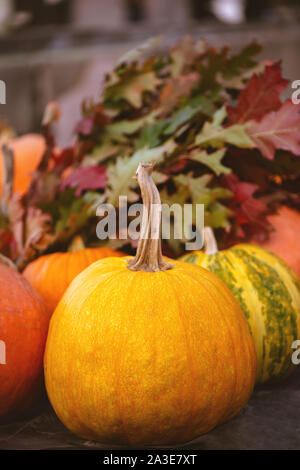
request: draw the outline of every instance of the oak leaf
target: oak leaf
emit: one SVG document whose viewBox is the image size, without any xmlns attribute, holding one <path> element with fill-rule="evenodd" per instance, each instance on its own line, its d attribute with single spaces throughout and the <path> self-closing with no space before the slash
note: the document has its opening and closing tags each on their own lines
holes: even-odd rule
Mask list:
<svg viewBox="0 0 300 470">
<path fill-rule="evenodd" d="M 293 104 L 291 100 L 287 100 L 280 108 L 279 110 L 268 114 L 259 122 L 255 121 L 252 122 L 247 132 L 251 139 L 264 156 L 269 159 L 273 159 L 277 148 L 278 149 L 289 151 L 295 155 L 300 155 L 300 104 Z"/>
<path fill-rule="evenodd" d="M 241 124 L 253 120 L 259 120 L 269 112 L 279 109 L 281 105 L 280 94 L 286 87 L 289 81 L 282 78 L 280 64 L 276 63 L 266 67 L 264 73 L 260 75 L 253 74 L 244 90 L 242 90 L 239 96 L 237 106 L 228 106 L 227 109 L 228 116 L 230 123 L 234 124 L 238 123 Z"/>
<path fill-rule="evenodd" d="M 91 189 L 99 189 L 105 187 L 107 175 L 106 174 L 106 166 L 102 165 L 97 165 L 95 166 L 81 167 L 74 170 L 64 179 L 59 188 L 63 191 L 68 187 L 72 188 L 76 188 L 75 196 L 80 196 L 84 190 Z"/>
</svg>

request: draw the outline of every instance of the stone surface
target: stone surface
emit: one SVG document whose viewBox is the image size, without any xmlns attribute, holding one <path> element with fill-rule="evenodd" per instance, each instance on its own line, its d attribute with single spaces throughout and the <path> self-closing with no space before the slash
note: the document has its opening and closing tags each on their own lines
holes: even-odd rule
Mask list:
<svg viewBox="0 0 300 470">
<path fill-rule="evenodd" d="M 238 449 L 243 450 L 250 449 L 300 449 L 300 367 L 294 374 L 283 382 L 275 385 L 262 386 L 256 389 L 250 401 L 243 411 L 233 420 L 190 442 L 176 446 L 168 446 L 168 448 L 181 449 Z M 113 449 L 113 447 L 89 441 L 85 441 L 71 434 L 58 420 L 48 404 L 45 400 L 35 411 L 35 416 L 23 421 L 4 425 L 0 425 L 0 449 L 87 449 Z M 122 448 L 116 446 L 115 449 Z"/>
</svg>

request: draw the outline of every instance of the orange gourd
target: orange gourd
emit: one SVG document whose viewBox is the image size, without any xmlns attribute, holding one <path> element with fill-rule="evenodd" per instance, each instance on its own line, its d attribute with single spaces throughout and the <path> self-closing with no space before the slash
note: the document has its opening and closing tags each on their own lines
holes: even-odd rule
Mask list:
<svg viewBox="0 0 300 470">
<path fill-rule="evenodd" d="M 297 211 L 286 206 L 281 206 L 277 213 L 269 216 L 268 220 L 273 225 L 274 231 L 270 233 L 270 237 L 267 241 L 261 242 L 256 240 L 252 241 L 271 251 L 283 259 L 294 271 L 300 278 L 300 240 L 299 236 L 300 228 L 300 212 Z"/>
<path fill-rule="evenodd" d="M 58 416 L 69 429 L 83 438 L 110 444 L 149 445 L 172 444 L 192 439 L 235 416 L 244 406 L 249 398 L 254 384 L 256 364 L 254 345 L 244 316 L 237 302 L 227 287 L 216 275 L 202 268 L 162 257 L 160 240 L 148 235 L 160 232 L 160 197 L 151 177 L 152 166 L 140 163 L 137 174 L 144 202 L 144 208 L 140 241 L 134 258 L 108 258 L 95 262 L 73 280 L 60 302 L 51 319 L 44 364 L 48 396 Z"/>
<path fill-rule="evenodd" d="M 113 256 L 125 256 L 122 252 L 117 251 L 107 247 L 91 248 L 83 248 L 77 238 L 71 249 L 75 251 L 63 253 L 59 252 L 42 256 L 30 263 L 24 270 L 23 275 L 31 285 L 39 294 L 45 302 L 50 314 L 52 314 L 65 291 L 73 279 L 82 271 L 91 264 L 100 259 Z"/>
<path fill-rule="evenodd" d="M 43 379 L 43 357 L 49 321 L 49 316 L 42 300 L 23 277 L 15 270 L 4 263 L 1 256 L 0 269 L 0 421 L 16 416 L 27 409 L 37 397 L 41 390 Z"/>
<path fill-rule="evenodd" d="M 14 175 L 14 191 L 24 194 L 28 188 L 31 180 L 31 175 L 36 169 L 41 159 L 46 147 L 45 141 L 43 137 L 37 134 L 27 134 L 6 143 L 8 145 L 14 150 L 14 162 L 15 166 Z M 3 156 L 0 148 L 0 195 L 2 191 L 3 167 Z"/>
</svg>

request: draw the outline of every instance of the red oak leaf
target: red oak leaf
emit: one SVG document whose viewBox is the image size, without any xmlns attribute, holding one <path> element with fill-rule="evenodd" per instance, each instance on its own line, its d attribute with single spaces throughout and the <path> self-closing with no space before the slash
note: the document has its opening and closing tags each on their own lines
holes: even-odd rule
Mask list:
<svg viewBox="0 0 300 470">
<path fill-rule="evenodd" d="M 183 158 L 179 160 L 165 168 L 164 173 L 169 174 L 167 175 L 174 174 L 180 172 L 185 168 L 189 161 L 187 158 Z"/>
<path fill-rule="evenodd" d="M 11 254 L 10 251 L 10 247 L 13 242 L 13 234 L 7 229 L 0 229 L 0 252 L 6 256 L 8 256 Z"/>
<path fill-rule="evenodd" d="M 79 121 L 75 127 L 74 132 L 75 134 L 79 134 L 86 137 L 90 135 L 94 129 L 95 126 L 102 128 L 109 123 L 109 117 L 105 114 L 104 109 L 100 104 L 92 105 L 90 110 L 84 102 L 83 104 L 83 108 L 88 114 Z"/>
<path fill-rule="evenodd" d="M 248 198 L 252 196 L 258 188 L 258 186 L 254 184 L 240 181 L 236 175 L 232 173 L 231 174 L 223 176 L 222 180 L 225 184 L 234 194 L 235 199 L 240 203 L 244 201 Z"/>
<path fill-rule="evenodd" d="M 229 206 L 230 209 L 235 213 L 238 224 L 242 226 L 255 223 L 257 227 L 257 230 L 265 230 L 268 224 L 263 216 L 267 211 L 267 206 L 261 201 L 253 197 L 253 195 L 259 188 L 257 185 L 240 181 L 236 175 L 232 174 L 228 175 L 224 175 L 222 179 L 223 183 L 233 192 L 233 199 Z"/>
<path fill-rule="evenodd" d="M 74 157 L 74 148 L 72 147 L 68 147 L 61 149 L 56 147 L 52 150 L 51 159 L 52 166 L 56 167 L 61 165 L 61 166 L 65 167 L 69 166 L 73 163 Z"/>
<path fill-rule="evenodd" d="M 107 175 L 106 167 L 103 165 L 96 166 L 82 167 L 76 169 L 69 174 L 61 184 L 60 189 L 64 191 L 67 187 L 76 188 L 75 196 L 80 196 L 84 190 L 98 189 L 105 187 L 106 183 Z"/>
<path fill-rule="evenodd" d="M 276 149 L 286 150 L 298 156 L 300 155 L 300 104 L 293 104 L 292 100 L 287 100 L 280 108 L 278 111 L 267 114 L 260 122 L 254 121 L 251 124 L 247 132 L 257 147 L 266 158 L 273 159 L 275 154 Z"/>
<path fill-rule="evenodd" d="M 256 120 L 258 121 L 269 112 L 278 110 L 281 105 L 280 94 L 286 87 L 288 83 L 288 80 L 283 79 L 281 73 L 281 67 L 279 63 L 277 63 L 266 67 L 265 72 L 261 75 L 254 74 L 249 81 L 247 86 L 239 95 L 237 106 L 228 106 L 227 111 L 230 123 L 244 123 L 251 120 Z"/>
</svg>

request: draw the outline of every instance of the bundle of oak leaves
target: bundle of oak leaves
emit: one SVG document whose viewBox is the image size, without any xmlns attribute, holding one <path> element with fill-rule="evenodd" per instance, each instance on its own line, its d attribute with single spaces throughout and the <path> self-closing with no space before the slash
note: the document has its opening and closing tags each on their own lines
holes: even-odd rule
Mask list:
<svg viewBox="0 0 300 470">
<path fill-rule="evenodd" d="M 59 110 L 54 103 L 50 103 L 44 115 L 43 130 L 47 143 L 47 149 L 25 195 L 10 192 L 2 202 L 0 221 L 0 251 L 10 257 L 22 268 L 32 259 L 44 253 L 67 249 L 75 235 L 81 235 L 86 247 L 109 244 L 131 253 L 130 240 L 118 240 L 118 228 L 115 240 L 99 241 L 95 235 L 96 207 L 101 203 L 110 203 L 118 207 L 119 196 L 127 196 L 130 204 L 141 199 L 136 180 L 132 178 L 140 161 L 153 162 L 155 166 L 154 179 L 158 185 L 163 203 L 190 203 L 205 204 L 205 224 L 213 227 L 222 247 L 255 237 L 266 238 L 272 228 L 265 217 L 275 210 L 277 204 L 288 204 L 300 209 L 300 104 L 294 104 L 290 98 L 283 102 L 281 98 L 282 92 L 290 87 L 288 80 L 282 78 L 281 63 L 255 60 L 262 47 L 255 43 L 246 46 L 238 54 L 232 54 L 226 46 L 217 51 L 202 40 L 195 42 L 187 36 L 168 51 L 154 39 L 121 58 L 112 72 L 106 76 L 101 99 L 96 103 L 86 100 L 82 106 L 82 118 L 76 127 L 76 143 L 71 147 L 61 149 L 56 146 L 51 130 L 51 123 L 59 117 Z M 164 252 L 168 255 L 178 256 L 183 253 L 183 241 L 172 238 L 164 241 Z M 172 222 L 174 226 L 182 222 L 174 215 Z M 292 95 L 292 87 L 287 94 Z"/>
</svg>

